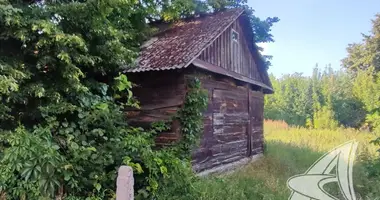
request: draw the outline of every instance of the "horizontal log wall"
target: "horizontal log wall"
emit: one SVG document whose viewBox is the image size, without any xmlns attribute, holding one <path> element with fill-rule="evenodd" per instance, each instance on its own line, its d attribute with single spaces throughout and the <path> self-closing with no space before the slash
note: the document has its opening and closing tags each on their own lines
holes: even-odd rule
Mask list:
<svg viewBox="0 0 380 200">
<path fill-rule="evenodd" d="M 128 121 L 133 125 L 142 126 L 149 126 L 152 122 L 165 121 L 171 120 L 171 117 L 176 114 L 183 104 L 186 92 L 186 87 L 184 77 L 184 75 L 181 71 L 172 70 L 168 71 L 147 72 L 127 74 L 127 77 L 136 85 L 132 90 L 133 94 L 140 103 L 141 109 L 128 109 L 126 112 Z M 164 133 L 160 133 L 156 139 L 156 145 L 164 145 L 180 140 L 180 125 L 178 121 L 173 121 L 171 130 Z"/>
<path fill-rule="evenodd" d="M 247 42 L 244 36 L 243 29 L 238 19 L 225 31 L 208 47 L 200 54 L 199 59 L 208 62 L 226 69 L 240 74 L 251 79 L 262 82 L 257 66 L 251 53 L 247 45 Z M 232 30 L 234 30 L 238 33 L 238 37 L 237 41 L 232 41 Z"/>
<path fill-rule="evenodd" d="M 199 172 L 219 166 L 237 161 L 263 152 L 263 93 L 260 91 L 253 91 L 251 86 L 242 83 L 230 78 L 201 71 L 195 71 L 190 70 L 185 73 L 177 71 L 169 71 L 149 73 L 143 73 L 128 75 L 129 79 L 139 85 L 133 88 L 134 94 L 140 102 L 141 109 L 130 109 L 126 112 L 130 123 L 141 126 L 149 125 L 153 122 L 170 120 L 173 115 L 180 109 L 184 102 L 186 91 L 186 77 L 191 76 L 198 76 L 201 81 L 203 88 L 207 90 L 208 94 L 208 107 L 204 114 L 204 132 L 201 138 L 200 146 L 193 150 L 192 161 L 194 171 Z M 180 124 L 175 120 L 172 125 L 172 129 L 168 132 L 159 134 L 155 142 L 159 145 L 166 145 L 172 142 L 178 141 L 181 137 L 180 130 Z"/>
</svg>

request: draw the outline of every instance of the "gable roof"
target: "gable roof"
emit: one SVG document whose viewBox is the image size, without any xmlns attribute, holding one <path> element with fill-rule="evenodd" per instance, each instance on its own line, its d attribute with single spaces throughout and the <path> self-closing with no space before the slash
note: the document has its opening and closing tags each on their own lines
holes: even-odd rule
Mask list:
<svg viewBox="0 0 380 200">
<path fill-rule="evenodd" d="M 137 67 L 133 68 L 126 68 L 124 72 L 133 72 L 154 71 L 184 68 L 190 65 L 207 46 L 208 46 L 234 22 L 244 13 L 244 9 L 240 8 L 235 8 L 200 17 L 182 20 L 172 24 L 158 24 L 159 32 L 141 46 L 140 56 L 137 60 Z M 266 85 L 271 89 L 272 87 L 270 82 L 262 59 L 253 40 L 253 33 L 247 33 L 248 40 L 249 46 L 254 56 L 255 60 L 259 60 L 258 67 L 264 83 Z M 249 19 L 247 19 L 244 21 L 247 22 L 250 27 Z"/>
</svg>

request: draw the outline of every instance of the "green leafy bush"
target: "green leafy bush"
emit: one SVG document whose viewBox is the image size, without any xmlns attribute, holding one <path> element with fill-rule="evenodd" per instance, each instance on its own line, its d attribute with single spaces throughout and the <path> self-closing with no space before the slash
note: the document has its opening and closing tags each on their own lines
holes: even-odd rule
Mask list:
<svg viewBox="0 0 380 200">
<path fill-rule="evenodd" d="M 171 20 L 187 16 L 200 11 L 210 11 L 207 3 L 196 1 L 131 1 L 117 0 L 39 1 L 0 0 L 0 169 L 0 199 L 4 196 L 8 199 L 44 199 L 63 198 L 75 200 L 83 199 L 92 200 L 114 198 L 116 171 L 120 165 L 125 164 L 132 166 L 136 175 L 136 199 L 160 197 L 160 192 L 177 191 L 190 192 L 192 179 L 189 157 L 202 127 L 201 111 L 207 100 L 198 82 L 190 86 L 184 108 L 177 117 L 181 122 L 185 140 L 173 147 L 161 149 L 157 149 L 154 144 L 154 136 L 166 128 L 163 124 L 154 124 L 149 130 L 127 125 L 123 111 L 125 106 L 138 106 L 131 91 L 132 84 L 125 75 L 120 75 L 120 66 L 133 66 L 141 44 L 152 33 L 146 22 L 162 19 Z M 272 18 L 262 21 L 252 15 L 253 10 L 249 10 L 251 20 L 256 23 L 256 36 L 260 42 L 272 41 L 272 36 L 268 33 L 273 23 L 277 22 L 278 18 Z M 217 5 L 209 4 L 215 8 L 243 6 L 244 2 L 236 1 L 221 2 Z"/>
<path fill-rule="evenodd" d="M 72 199 L 105 199 L 114 197 L 114 193 L 117 168 L 124 163 L 132 166 L 137 174 L 136 190 L 150 197 L 155 196 L 160 183 L 172 174 L 179 174 L 189 168 L 187 162 L 178 158 L 172 149 L 154 150 L 154 135 L 161 130 L 155 126 L 148 130 L 132 127 L 125 123 L 123 106 L 137 106 L 130 90 L 132 85 L 125 75 L 117 75 L 121 65 L 131 64 L 137 55 L 139 44 L 145 39 L 146 31 L 144 14 L 147 8 L 129 1 L 94 1 L 63 3 L 57 2 L 29 5 L 22 2 L 0 0 L 0 98 L 2 102 L 0 106 L 0 138 L 0 169 L 0 193 L 10 199 L 52 199 L 56 197 Z"/>
</svg>

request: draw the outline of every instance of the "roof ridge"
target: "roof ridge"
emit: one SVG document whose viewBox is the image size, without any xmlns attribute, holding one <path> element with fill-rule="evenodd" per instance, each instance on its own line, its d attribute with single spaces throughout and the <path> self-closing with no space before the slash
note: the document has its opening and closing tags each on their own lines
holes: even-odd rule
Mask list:
<svg viewBox="0 0 380 200">
<path fill-rule="evenodd" d="M 228 8 L 214 12 L 206 13 L 202 13 L 198 15 L 192 15 L 192 16 L 176 20 L 177 21 L 168 22 L 161 20 L 150 23 L 148 24 L 152 24 L 153 27 L 156 22 L 156 26 L 164 24 L 169 26 L 163 30 L 157 32 L 152 35 L 152 37 L 159 35 L 172 28 L 171 25 L 175 25 L 182 22 L 189 22 L 193 20 L 196 20 L 205 18 L 209 17 L 214 16 L 221 13 L 230 12 L 234 10 L 240 10 L 239 16 L 244 12 L 244 8 L 240 7 L 236 7 L 238 8 Z"/>
</svg>

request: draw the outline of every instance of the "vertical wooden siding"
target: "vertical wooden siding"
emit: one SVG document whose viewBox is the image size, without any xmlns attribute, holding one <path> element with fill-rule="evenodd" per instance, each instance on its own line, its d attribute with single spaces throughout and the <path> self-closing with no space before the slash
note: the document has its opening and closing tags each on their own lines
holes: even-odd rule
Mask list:
<svg viewBox="0 0 380 200">
<path fill-rule="evenodd" d="M 199 59 L 213 64 L 234 72 L 238 73 L 242 75 L 250 78 L 254 80 L 262 82 L 257 66 L 251 53 L 247 46 L 247 42 L 244 36 L 243 29 L 238 19 L 224 32 L 208 47 L 200 54 Z M 234 30 L 239 34 L 238 41 L 232 41 L 232 30 Z"/>
</svg>

